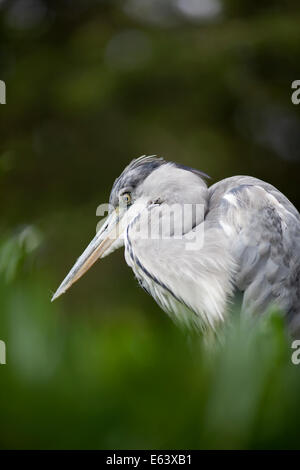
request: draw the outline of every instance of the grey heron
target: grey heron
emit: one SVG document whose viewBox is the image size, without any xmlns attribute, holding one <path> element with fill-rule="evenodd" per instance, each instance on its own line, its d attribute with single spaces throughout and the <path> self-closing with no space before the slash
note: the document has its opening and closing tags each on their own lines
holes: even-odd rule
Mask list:
<svg viewBox="0 0 300 470">
<path fill-rule="evenodd" d="M 213 331 L 228 318 L 230 301 L 237 290 L 243 295 L 242 310 L 248 313 L 263 313 L 272 305 L 279 307 L 285 314 L 292 331 L 300 329 L 300 215 L 291 202 L 278 190 L 270 184 L 251 176 L 235 176 L 219 181 L 208 188 L 206 175 L 198 170 L 153 156 L 143 156 L 132 161 L 115 181 L 110 194 L 110 212 L 106 221 L 75 264 L 54 295 L 52 301 L 64 293 L 98 260 L 121 246 L 125 246 L 125 258 L 141 285 L 174 320 L 196 329 Z M 191 235 L 204 234 L 197 249 L 188 249 L 187 243 Z M 168 206 L 176 207 L 169 218 L 169 232 L 167 237 L 160 225 L 169 214 Z M 192 210 L 189 217 L 183 218 L 179 208 L 198 205 L 202 210 Z M 159 236 L 149 236 L 149 221 L 159 228 Z"/>
</svg>

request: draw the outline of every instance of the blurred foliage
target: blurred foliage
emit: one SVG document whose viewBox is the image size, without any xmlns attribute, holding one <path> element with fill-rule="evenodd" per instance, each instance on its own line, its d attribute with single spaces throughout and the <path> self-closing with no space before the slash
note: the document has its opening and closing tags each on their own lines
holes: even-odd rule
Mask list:
<svg viewBox="0 0 300 470">
<path fill-rule="evenodd" d="M 219 345 L 210 351 L 195 339 L 188 340 L 137 285 L 120 252 L 100 262 L 69 294 L 54 304 L 50 303 L 51 294 L 94 233 L 97 222 L 96 207 L 107 200 L 112 183 L 130 159 L 146 153 L 159 155 L 203 170 L 215 180 L 236 174 L 250 174 L 276 185 L 300 208 L 299 109 L 291 103 L 291 82 L 300 78 L 300 5 L 291 0 L 200 0 L 0 0 L 0 79 L 7 83 L 7 104 L 0 107 L 0 184 L 1 197 L 0 274 L 0 339 L 7 343 L 7 366 L 0 366 L 0 390 L 1 448 L 299 448 L 300 392 L 299 368 L 290 363 L 290 339 L 286 337 L 281 318 L 275 314 L 254 324 L 236 315 L 227 328 Z"/>
</svg>

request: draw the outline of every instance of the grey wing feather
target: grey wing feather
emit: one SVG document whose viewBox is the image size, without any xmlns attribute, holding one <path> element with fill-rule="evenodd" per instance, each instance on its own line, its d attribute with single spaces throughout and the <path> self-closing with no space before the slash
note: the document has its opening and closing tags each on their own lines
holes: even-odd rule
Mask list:
<svg viewBox="0 0 300 470">
<path fill-rule="evenodd" d="M 206 219 L 219 224 L 225 235 L 231 238 L 231 253 L 237 264 L 237 271 L 235 277 L 235 286 L 244 293 L 243 302 L 243 308 L 247 311 L 263 312 L 270 305 L 275 304 L 286 312 L 293 331 L 300 330 L 300 217 L 298 212 L 289 200 L 273 186 L 258 179 L 245 176 L 237 176 L 222 181 L 209 188 L 209 209 Z"/>
</svg>

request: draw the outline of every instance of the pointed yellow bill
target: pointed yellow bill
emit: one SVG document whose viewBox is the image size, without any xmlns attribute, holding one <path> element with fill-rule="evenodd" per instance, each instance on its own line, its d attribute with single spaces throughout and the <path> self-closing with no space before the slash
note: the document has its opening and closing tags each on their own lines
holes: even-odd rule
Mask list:
<svg viewBox="0 0 300 470">
<path fill-rule="evenodd" d="M 77 281 L 84 275 L 99 258 L 103 257 L 112 244 L 119 238 L 119 217 L 116 209 L 111 215 L 109 215 L 104 224 L 82 254 L 78 259 L 51 299 L 53 301 L 64 293 Z"/>
</svg>

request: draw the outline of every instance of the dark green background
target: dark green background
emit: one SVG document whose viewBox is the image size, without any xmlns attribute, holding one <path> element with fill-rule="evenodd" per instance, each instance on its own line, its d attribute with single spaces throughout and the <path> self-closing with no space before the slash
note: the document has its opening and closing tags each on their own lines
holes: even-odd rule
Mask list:
<svg viewBox="0 0 300 470">
<path fill-rule="evenodd" d="M 7 83 L 7 104 L 0 107 L 0 189 L 1 193 L 0 298 L 0 338 L 7 343 L 7 365 L 0 366 L 0 448 L 300 448 L 300 366 L 291 365 L 291 346 L 279 316 L 274 315 L 255 325 L 236 319 L 225 331 L 222 343 L 208 352 L 197 339 L 188 340 L 138 286 L 120 251 L 101 261 L 63 298 L 51 305 L 50 296 L 96 231 L 96 206 L 107 201 L 112 183 L 132 158 L 145 154 L 155 154 L 206 171 L 214 181 L 236 174 L 247 174 L 262 178 L 278 187 L 300 208 L 300 132 L 300 108 L 291 103 L 291 82 L 300 78 L 300 8 L 296 1 L 176 0 L 85 1 L 1 0 L 0 5 L 0 78 Z"/>
</svg>

